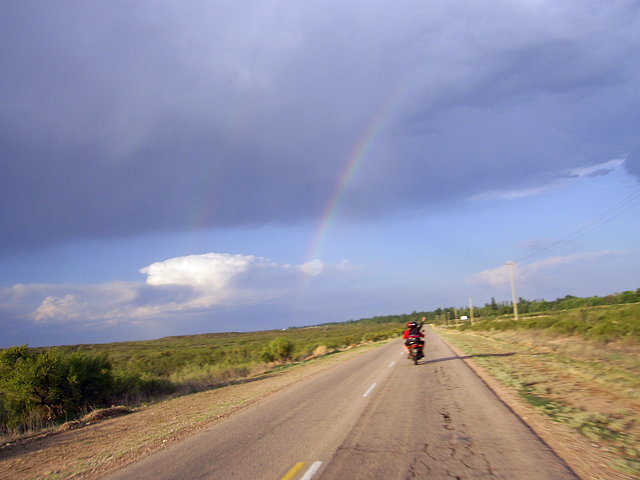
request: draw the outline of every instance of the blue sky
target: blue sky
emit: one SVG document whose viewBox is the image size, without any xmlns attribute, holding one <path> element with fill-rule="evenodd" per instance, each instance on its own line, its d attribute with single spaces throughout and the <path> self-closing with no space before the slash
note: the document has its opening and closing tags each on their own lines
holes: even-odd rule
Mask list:
<svg viewBox="0 0 640 480">
<path fill-rule="evenodd" d="M 1 6 L 0 85 L 0 346 L 26 343 L 32 346 L 146 339 L 162 336 L 223 331 L 249 331 L 465 305 L 470 295 L 476 305 L 511 299 L 505 262 L 515 260 L 518 295 L 529 299 L 608 294 L 640 287 L 640 136 L 640 5 L 631 1 L 495 1 L 490 10 L 471 0 L 368 2 L 251 1 L 240 4 L 221 2 L 18 2 Z"/>
</svg>

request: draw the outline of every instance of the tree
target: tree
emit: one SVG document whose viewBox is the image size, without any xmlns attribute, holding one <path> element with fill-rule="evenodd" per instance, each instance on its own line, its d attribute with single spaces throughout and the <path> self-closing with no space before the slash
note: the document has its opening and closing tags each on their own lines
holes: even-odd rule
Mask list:
<svg viewBox="0 0 640 480">
<path fill-rule="evenodd" d="M 494 297 L 491 297 L 490 309 L 496 311 L 494 310 L 498 310 L 498 306 L 496 301 Z"/>
<path fill-rule="evenodd" d="M 282 337 L 278 337 L 271 341 L 265 348 L 262 353 L 263 360 L 268 361 L 286 361 L 291 360 L 294 348 L 294 344 L 289 340 Z"/>
<path fill-rule="evenodd" d="M 112 392 L 113 382 L 110 363 L 106 355 L 90 357 L 78 352 L 66 355 L 61 350 L 51 349 L 38 353 L 29 352 L 26 345 L 0 350 L 0 400 L 3 410 L 3 424 L 18 427 L 22 424 L 27 417 L 34 414 L 46 421 L 52 421 L 64 417 L 74 417 L 86 409 L 106 402 Z"/>
</svg>

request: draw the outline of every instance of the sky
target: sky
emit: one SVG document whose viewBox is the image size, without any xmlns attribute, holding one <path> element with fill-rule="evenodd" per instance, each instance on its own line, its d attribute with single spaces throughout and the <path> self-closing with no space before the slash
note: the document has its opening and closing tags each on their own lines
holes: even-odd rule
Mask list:
<svg viewBox="0 0 640 480">
<path fill-rule="evenodd" d="M 441 0 L 431 1 L 327 0 L 167 1 L 19 1 L 0 4 L 0 348 L 18 344 L 41 346 L 151 339 L 171 335 L 275 329 L 418 311 L 512 299 L 507 262 L 513 261 L 517 296 L 529 299 L 600 295 L 640 288 L 640 3 L 634 0 Z"/>
</svg>

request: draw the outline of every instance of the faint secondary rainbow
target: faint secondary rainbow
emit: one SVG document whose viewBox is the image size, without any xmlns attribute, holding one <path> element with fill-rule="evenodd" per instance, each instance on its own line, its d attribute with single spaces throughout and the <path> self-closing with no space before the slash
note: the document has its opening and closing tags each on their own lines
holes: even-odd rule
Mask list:
<svg viewBox="0 0 640 480">
<path fill-rule="evenodd" d="M 308 262 L 317 259 L 325 239 L 335 217 L 341 200 L 348 186 L 362 162 L 389 115 L 391 109 L 402 89 L 399 84 L 387 97 L 370 120 L 352 149 L 339 175 L 331 196 L 326 203 L 306 256 Z"/>
</svg>

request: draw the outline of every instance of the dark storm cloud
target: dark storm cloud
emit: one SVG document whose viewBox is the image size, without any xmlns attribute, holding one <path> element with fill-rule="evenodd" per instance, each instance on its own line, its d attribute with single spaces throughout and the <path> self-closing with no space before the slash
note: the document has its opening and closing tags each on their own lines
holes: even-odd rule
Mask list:
<svg viewBox="0 0 640 480">
<path fill-rule="evenodd" d="M 81 238 L 118 236 L 210 226 L 294 222 L 317 217 L 333 191 L 339 173 L 373 117 L 385 116 L 344 199 L 343 211 L 355 218 L 408 209 L 433 208 L 492 189 L 534 187 L 578 167 L 593 165 L 626 155 L 626 169 L 640 176 L 638 150 L 639 5 L 631 2 L 495 2 L 490 11 L 472 1 L 382 3 L 378 2 L 257 2 L 234 4 L 227 2 L 23 2 L 2 5 L 1 15 L 0 130 L 0 246 L 7 251 Z"/>
</svg>

